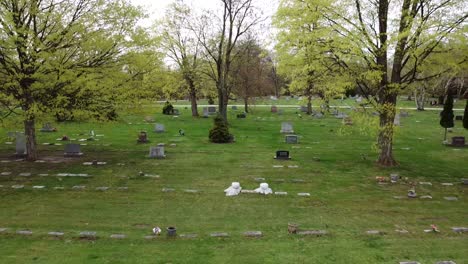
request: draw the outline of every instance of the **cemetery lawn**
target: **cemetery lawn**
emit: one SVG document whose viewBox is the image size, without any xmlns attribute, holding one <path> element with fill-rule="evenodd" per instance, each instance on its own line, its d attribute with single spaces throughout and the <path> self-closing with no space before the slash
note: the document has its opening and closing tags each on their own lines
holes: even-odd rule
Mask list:
<svg viewBox="0 0 468 264">
<path fill-rule="evenodd" d="M 468 178 L 468 148 L 458 149 L 442 145 L 443 131 L 439 124 L 439 111 L 410 112 L 410 116 L 402 118 L 395 137 L 394 153 L 401 166 L 390 169 L 381 168 L 375 165 L 377 153 L 374 147 L 375 137 L 373 129 L 354 113 L 344 110 L 353 117 L 354 126 L 343 126 L 341 120 L 329 115 L 322 119 L 316 119 L 303 114 L 299 116 L 295 108 L 286 108 L 283 115 L 270 113 L 269 107 L 258 107 L 244 119 L 235 119 L 237 111 L 229 110 L 230 132 L 235 135 L 236 142 L 231 144 L 213 144 L 208 142 L 208 132 L 212 125 L 212 118 L 191 118 L 189 109 L 178 107 L 181 111 L 180 117 L 164 116 L 159 106 L 123 112 L 118 121 L 107 123 L 80 122 L 54 123 L 59 132 L 39 133 L 42 121 L 37 124 L 39 157 L 46 163 L 14 161 L 15 145 L 5 144 L 7 131 L 21 130 L 21 121 L 11 122 L 0 128 L 0 172 L 12 172 L 0 178 L 0 228 L 9 228 L 0 233 L 0 263 L 312 263 L 395 263 L 414 260 L 423 263 L 435 263 L 442 260 L 452 260 L 459 264 L 468 262 L 468 233 L 454 233 L 452 227 L 468 227 L 468 187 L 460 184 L 461 178 Z M 234 197 L 225 197 L 223 191 L 234 181 L 239 181 L 243 189 L 256 189 L 260 182 L 257 178 L 264 178 L 273 190 L 288 192 L 288 196 L 244 194 Z M 98 140 L 81 142 L 84 156 L 77 158 L 63 158 L 63 145 L 42 145 L 46 143 L 64 143 L 55 140 L 63 135 L 76 139 L 85 138 L 90 130 L 94 130 Z M 299 144 L 286 144 L 280 131 L 281 122 L 291 122 L 299 138 Z M 325 230 L 329 233 L 320 237 L 288 234 L 288 223 L 297 223 L 300 230 Z M 148 159 L 149 147 L 164 142 L 167 159 Z M 392 173 L 398 173 L 403 179 L 395 184 L 377 184 L 376 176 L 388 177 Z M 198 234 L 196 238 L 167 238 L 165 229 L 175 225 L 178 234 Z M 142 120 L 149 115 L 157 122 L 165 125 L 166 133 L 154 133 L 154 124 Z M 276 150 L 289 150 L 292 157 L 288 162 L 273 159 Z M 96 231 L 98 237 L 95 241 L 78 239 L 81 231 Z M 418 196 L 430 195 L 433 199 L 405 198 L 413 182 Z M 137 134 L 143 130 L 148 132 L 150 144 L 136 144 Z M 450 136 L 468 136 L 460 121 L 455 121 L 456 126 Z M 152 240 L 145 239 L 156 225 L 163 228 L 163 234 Z M 259 230 L 264 234 L 262 238 L 245 238 L 243 232 Z M 88 174 L 92 177 L 58 177 L 57 173 Z M 105 166 L 86 166 L 82 163 L 94 160 L 108 162 Z M 65 232 L 62 238 L 51 238 L 46 234 L 52 231 Z M 227 232 L 228 238 L 209 237 L 213 232 Z M 126 238 L 121 240 L 111 239 L 110 234 L 126 234 Z M 16 234 L 17 230 L 32 230 L 29 236 Z M 365 234 L 369 230 L 379 230 L 384 234 L 374 235 Z M 436 224 L 440 232 L 424 233 Z M 76 185 L 86 185 L 85 190 L 72 190 Z M 13 190 L 12 185 L 24 185 L 24 189 Z M 310 193 L 310 197 L 299 197 L 296 193 Z M 458 201 L 448 201 L 443 197 L 457 197 Z M 106 191 L 95 190 L 102 186 L 111 187 Z M 162 188 L 174 188 L 174 192 L 163 192 Z M 32 189 L 36 185 L 47 186 L 40 190 Z M 32 173 L 30 177 L 18 176 L 26 172 Z M 178 134 L 179 129 L 185 130 L 185 137 Z M 153 177 L 139 176 L 140 171 Z M 408 230 L 404 235 L 394 230 Z M 429 181 L 433 185 L 419 185 Z M 448 187 L 441 183 L 454 183 Z M 199 192 L 184 192 L 188 189 Z M 54 190 L 60 186 L 65 190 Z M 120 191 L 118 187 L 129 187 Z"/>
</svg>

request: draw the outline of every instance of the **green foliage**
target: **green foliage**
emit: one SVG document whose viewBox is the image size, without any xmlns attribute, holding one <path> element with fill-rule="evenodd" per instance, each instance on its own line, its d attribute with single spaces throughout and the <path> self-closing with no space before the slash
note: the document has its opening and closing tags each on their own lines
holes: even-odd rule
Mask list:
<svg viewBox="0 0 468 264">
<path fill-rule="evenodd" d="M 174 108 L 172 104 L 168 101 L 167 100 L 164 106 L 163 107 L 163 111 L 162 109 L 163 114 L 167 115 L 171 115 L 173 114 L 173 110 Z"/>
<path fill-rule="evenodd" d="M 209 132 L 209 138 L 210 142 L 217 143 L 230 143 L 233 141 L 234 137 L 229 133 L 229 129 L 227 124 L 225 120 L 220 116 L 219 115 L 214 118 L 214 126 Z"/>
<path fill-rule="evenodd" d="M 466 129 L 468 129 L 468 98 L 466 101 L 466 104 L 464 112 L 463 123 L 463 127 Z"/>
<path fill-rule="evenodd" d="M 454 122 L 453 103 L 453 96 L 449 93 L 446 98 L 444 105 L 443 110 L 440 114 L 441 119 L 440 120 L 440 125 L 444 128 L 450 128 L 454 127 Z"/>
</svg>

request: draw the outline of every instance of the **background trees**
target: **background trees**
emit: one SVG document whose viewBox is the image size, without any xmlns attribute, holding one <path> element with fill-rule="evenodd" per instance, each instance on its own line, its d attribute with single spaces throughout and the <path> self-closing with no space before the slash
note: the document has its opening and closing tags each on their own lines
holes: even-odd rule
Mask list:
<svg viewBox="0 0 468 264">
<path fill-rule="evenodd" d="M 199 20 L 198 26 L 195 30 L 199 41 L 202 46 L 210 66 L 210 70 L 208 74 L 215 83 L 218 95 L 218 105 L 220 114 L 223 120 L 227 121 L 227 106 L 232 88 L 232 84 L 229 83 L 229 75 L 232 70 L 232 64 L 235 59 L 235 48 L 242 37 L 246 35 L 260 20 L 259 16 L 256 9 L 253 4 L 253 0 L 220 0 L 221 4 L 221 15 L 209 13 L 202 16 Z"/>
<path fill-rule="evenodd" d="M 27 139 L 27 160 L 33 160 L 37 158 L 36 151 L 35 122 L 37 113 L 49 111 L 62 106 L 65 99 L 74 97 L 77 90 L 81 92 L 83 87 L 91 89 L 91 80 L 98 80 L 104 72 L 97 69 L 105 69 L 118 61 L 122 52 L 129 44 L 133 31 L 133 26 L 141 13 L 124 1 L 81 0 L 71 1 L 43 0 L 0 0 L 0 74 L 5 79 L 0 85 L 0 91 L 11 104 L 19 106 L 23 110 L 25 131 Z"/>
<path fill-rule="evenodd" d="M 468 15 L 464 2 L 459 0 L 431 0 L 427 1 L 413 0 L 392 1 L 386 0 L 378 0 L 371 3 L 359 0 L 337 1 L 306 0 L 302 1 L 292 0 L 286 0 L 281 3 L 288 8 L 296 8 L 300 5 L 307 6 L 303 9 L 309 18 L 321 18 L 329 29 L 338 34 L 332 34 L 333 38 L 328 42 L 328 56 L 332 58 L 354 78 L 361 91 L 374 106 L 379 113 L 379 123 L 380 129 L 377 141 L 380 151 L 378 163 L 383 166 L 393 166 L 397 165 L 392 149 L 393 143 L 393 124 L 395 116 L 397 98 L 398 94 L 412 83 L 418 79 L 418 74 L 422 66 L 431 54 L 454 33 L 458 31 Z M 321 43 L 319 39 L 306 46 L 316 46 Z"/>
</svg>

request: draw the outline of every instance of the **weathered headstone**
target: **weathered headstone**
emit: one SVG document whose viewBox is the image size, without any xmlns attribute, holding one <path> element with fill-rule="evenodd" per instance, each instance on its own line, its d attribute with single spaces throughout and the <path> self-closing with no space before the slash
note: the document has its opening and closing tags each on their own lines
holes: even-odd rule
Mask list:
<svg viewBox="0 0 468 264">
<path fill-rule="evenodd" d="M 162 124 L 158 124 L 158 122 L 155 126 L 155 132 L 158 133 L 164 133 L 165 131 L 165 126 Z"/>
<path fill-rule="evenodd" d="M 323 230 L 298 230 L 296 233 L 296 234 L 301 235 L 307 235 L 318 236 L 322 236 L 327 234 L 327 231 Z"/>
<path fill-rule="evenodd" d="M 400 117 L 408 117 L 409 116 L 409 112 L 405 111 L 400 111 Z"/>
<path fill-rule="evenodd" d="M 450 260 L 448 261 L 439 261 L 435 263 L 437 264 L 456 264 L 456 262 Z"/>
<path fill-rule="evenodd" d="M 66 143 L 65 148 L 64 156 L 71 157 L 82 156 L 83 154 L 80 150 L 80 144 L 67 144 Z"/>
<path fill-rule="evenodd" d="M 308 111 L 308 107 L 306 106 L 300 106 L 300 111 L 304 113 L 307 113 Z"/>
<path fill-rule="evenodd" d="M 461 136 L 456 136 L 458 137 L 452 137 L 452 143 L 451 145 L 455 147 L 464 147 L 465 145 L 465 137 Z"/>
<path fill-rule="evenodd" d="M 456 117 L 455 115 L 455 120 L 458 121 L 463 121 L 463 116 L 461 115 L 457 115 Z"/>
<path fill-rule="evenodd" d="M 247 231 L 246 233 L 245 231 L 243 235 L 246 237 L 252 237 L 256 238 L 264 236 L 262 235 L 264 234 L 260 231 Z"/>
<path fill-rule="evenodd" d="M 291 144 L 297 144 L 298 142 L 298 136 L 296 135 L 286 135 L 285 138 L 286 143 Z"/>
<path fill-rule="evenodd" d="M 177 115 L 176 116 L 180 115 L 180 113 L 179 109 L 173 109 L 173 115 Z"/>
<path fill-rule="evenodd" d="M 18 156 L 23 156 L 27 154 L 26 145 L 26 136 L 21 132 L 16 132 L 15 139 L 16 137 L 16 153 L 14 153 Z"/>
<path fill-rule="evenodd" d="M 277 113 L 278 112 L 278 108 L 275 106 L 271 106 L 271 113 Z"/>
<path fill-rule="evenodd" d="M 203 110 L 203 116 L 204 118 L 208 118 L 209 116 L 208 108 L 206 107 L 204 107 Z"/>
<path fill-rule="evenodd" d="M 281 150 L 277 151 L 276 150 L 276 154 L 275 159 L 284 160 L 288 160 L 292 158 L 289 155 L 289 151 Z"/>
<path fill-rule="evenodd" d="M 79 233 L 79 238 L 82 239 L 95 240 L 97 237 L 96 232 L 88 231 L 84 231 Z"/>
<path fill-rule="evenodd" d="M 160 159 L 167 157 L 166 156 L 164 153 L 164 147 L 162 146 L 157 146 L 155 147 L 150 147 L 149 157 L 151 158 L 155 158 Z"/>
<path fill-rule="evenodd" d="M 206 109 L 208 109 L 208 114 L 211 115 L 216 115 L 217 109 L 217 108 L 213 106 L 210 106 Z"/>
<path fill-rule="evenodd" d="M 217 232 L 215 233 L 211 233 L 210 236 L 213 237 L 229 237 L 229 234 L 224 232 Z"/>
<path fill-rule="evenodd" d="M 283 133 L 294 133 L 293 127 L 291 123 L 287 122 L 282 122 L 281 124 L 281 128 L 280 132 Z"/>
<path fill-rule="evenodd" d="M 56 128 L 52 127 L 53 126 L 49 123 L 45 123 L 47 124 L 44 124 L 42 128 L 39 130 L 42 132 L 55 132 L 56 130 Z"/>
<path fill-rule="evenodd" d="M 394 120 L 394 125 L 396 126 L 400 126 L 400 114 L 396 114 Z"/>
<path fill-rule="evenodd" d="M 234 105 L 230 108 L 233 110 L 237 110 L 238 109 L 236 105 Z"/>
</svg>

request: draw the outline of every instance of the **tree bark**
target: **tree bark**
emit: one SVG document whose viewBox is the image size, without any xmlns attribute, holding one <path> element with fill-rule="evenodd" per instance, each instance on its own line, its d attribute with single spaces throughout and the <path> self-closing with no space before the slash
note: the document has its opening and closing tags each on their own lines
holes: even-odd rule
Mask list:
<svg viewBox="0 0 468 264">
<path fill-rule="evenodd" d="M 192 115 L 193 117 L 197 117 L 199 116 L 197 106 L 197 93 L 196 88 L 192 79 L 187 79 L 188 85 L 189 83 L 189 88 L 190 90 L 189 95 L 191 103 L 191 107 Z"/>
<path fill-rule="evenodd" d="M 247 113 L 248 113 L 248 97 L 244 97 L 244 112 Z"/>
<path fill-rule="evenodd" d="M 35 125 L 35 121 L 34 117 L 30 117 L 25 120 L 24 121 L 25 132 L 26 140 L 27 160 L 29 161 L 33 161 L 37 160 L 36 144 Z"/>
<path fill-rule="evenodd" d="M 379 157 L 377 163 L 382 166 L 386 167 L 390 167 L 398 165 L 396 161 L 393 156 L 393 150 L 394 120 L 396 112 L 396 94 L 391 94 L 379 99 L 381 100 L 380 104 L 384 107 L 380 114 L 380 127 L 378 137 L 378 143 L 380 151 Z"/>
<path fill-rule="evenodd" d="M 308 100 L 307 105 L 307 114 L 310 115 L 312 114 L 312 105 L 311 100 L 312 102 L 312 96 L 309 94 L 307 97 Z"/>
<path fill-rule="evenodd" d="M 422 88 L 416 88 L 414 91 L 414 99 L 417 107 L 417 111 L 424 111 L 425 103 L 426 95 L 425 97 L 425 92 L 426 88 L 424 87 L 420 87 Z"/>
</svg>

